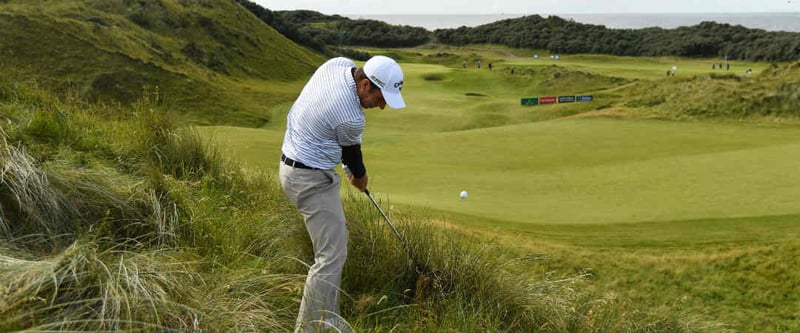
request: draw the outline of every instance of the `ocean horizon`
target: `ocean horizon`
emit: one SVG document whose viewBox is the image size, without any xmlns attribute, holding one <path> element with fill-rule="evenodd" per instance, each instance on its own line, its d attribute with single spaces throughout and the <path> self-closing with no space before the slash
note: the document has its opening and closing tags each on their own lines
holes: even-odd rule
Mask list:
<svg viewBox="0 0 800 333">
<path fill-rule="evenodd" d="M 428 15 L 412 14 L 373 15 L 349 14 L 344 16 L 353 19 L 370 19 L 382 21 L 394 25 L 405 25 L 424 28 L 430 30 L 456 28 L 463 26 L 472 27 L 507 19 L 512 19 L 530 15 L 539 15 L 543 17 L 556 16 L 586 24 L 602 25 L 612 29 L 639 29 L 651 27 L 659 27 L 667 29 L 696 25 L 705 21 L 738 25 L 753 29 L 762 29 L 768 31 L 800 32 L 800 11 L 790 13 L 675 13 L 653 14 L 649 13 L 639 14 L 634 13 L 574 14 L 462 14 L 445 15 L 433 14 Z"/>
</svg>

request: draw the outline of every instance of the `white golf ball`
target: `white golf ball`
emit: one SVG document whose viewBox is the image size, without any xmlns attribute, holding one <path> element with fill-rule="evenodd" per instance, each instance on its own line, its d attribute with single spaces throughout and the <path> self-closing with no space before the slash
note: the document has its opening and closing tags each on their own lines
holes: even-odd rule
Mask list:
<svg viewBox="0 0 800 333">
<path fill-rule="evenodd" d="M 460 194 L 460 198 L 462 199 L 466 199 L 468 195 L 467 191 L 461 191 Z"/>
</svg>

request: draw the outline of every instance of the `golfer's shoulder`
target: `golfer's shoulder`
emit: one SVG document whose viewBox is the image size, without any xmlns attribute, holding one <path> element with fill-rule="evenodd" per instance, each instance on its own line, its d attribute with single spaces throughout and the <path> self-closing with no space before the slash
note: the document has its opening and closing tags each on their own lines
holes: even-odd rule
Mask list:
<svg viewBox="0 0 800 333">
<path fill-rule="evenodd" d="M 349 68 L 354 67 L 356 66 L 354 61 L 348 58 L 342 57 L 335 57 L 337 58 L 332 58 L 325 62 L 321 67 L 322 68 Z"/>
</svg>

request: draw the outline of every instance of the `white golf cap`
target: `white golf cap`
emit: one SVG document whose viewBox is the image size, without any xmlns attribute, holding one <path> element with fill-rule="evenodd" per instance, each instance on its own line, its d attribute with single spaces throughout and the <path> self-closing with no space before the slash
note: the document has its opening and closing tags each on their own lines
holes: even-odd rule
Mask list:
<svg viewBox="0 0 800 333">
<path fill-rule="evenodd" d="M 371 58 L 364 64 L 364 71 L 369 80 L 379 87 L 386 102 L 392 109 L 400 109 L 406 106 L 404 101 L 401 95 L 401 91 L 403 83 L 403 74 L 402 70 L 397 62 L 389 57 L 379 55 Z"/>
</svg>

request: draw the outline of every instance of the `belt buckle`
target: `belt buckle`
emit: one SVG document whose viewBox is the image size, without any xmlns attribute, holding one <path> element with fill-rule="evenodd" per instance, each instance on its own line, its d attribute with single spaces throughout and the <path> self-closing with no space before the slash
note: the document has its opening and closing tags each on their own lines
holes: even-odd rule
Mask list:
<svg viewBox="0 0 800 333">
<path fill-rule="evenodd" d="M 297 168 L 298 161 L 297 163 L 297 161 L 285 156 L 284 157 L 284 163 L 287 165 L 292 167 L 293 168 Z"/>
</svg>

